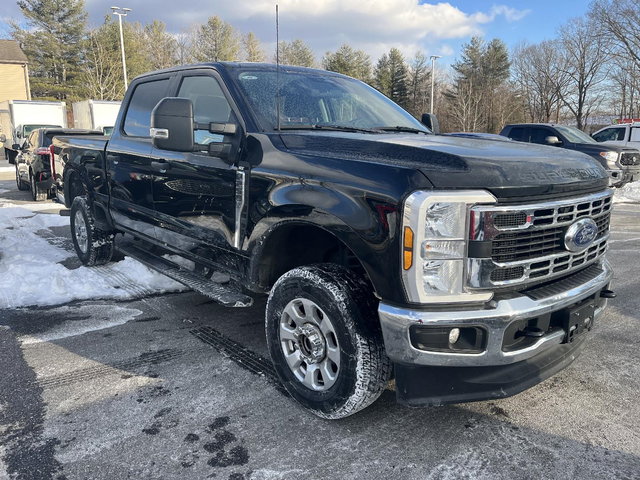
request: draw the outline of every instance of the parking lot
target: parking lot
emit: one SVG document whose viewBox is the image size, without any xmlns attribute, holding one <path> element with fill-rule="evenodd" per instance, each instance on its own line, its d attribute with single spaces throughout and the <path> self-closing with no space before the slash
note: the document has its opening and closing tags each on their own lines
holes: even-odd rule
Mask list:
<svg viewBox="0 0 640 480">
<path fill-rule="evenodd" d="M 326 478 L 467 479 L 640 479 L 640 279 L 637 270 L 640 260 L 640 204 L 617 204 L 614 213 L 608 258 L 616 269 L 613 287 L 618 295 L 589 337 L 584 353 L 570 367 L 544 383 L 509 399 L 433 408 L 410 409 L 396 405 L 392 382 L 375 405 L 343 421 L 327 422 L 304 411 L 280 389 L 268 359 L 263 326 L 265 299 L 258 298 L 250 309 L 227 309 L 194 292 L 150 294 L 141 291 L 126 300 L 82 300 L 55 306 L 0 309 L 0 478 L 59 479 L 189 478 L 258 479 Z M 42 229 L 38 234 L 61 252 L 61 263 L 71 272 L 79 267 L 66 228 L 57 226 Z M 0 174 L 0 198 L 16 206 L 29 204 L 29 192 L 17 192 L 12 172 L 5 167 Z M 0 251 L 16 237 L 16 226 L 0 225 Z M 33 215 L 56 215 L 59 208 L 52 204 Z M 135 293 L 135 285 L 120 286 Z"/>
</svg>

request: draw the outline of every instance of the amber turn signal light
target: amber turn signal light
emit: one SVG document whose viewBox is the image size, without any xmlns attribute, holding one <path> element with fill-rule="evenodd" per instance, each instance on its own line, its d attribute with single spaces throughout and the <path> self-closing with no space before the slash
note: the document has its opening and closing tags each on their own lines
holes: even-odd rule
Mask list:
<svg viewBox="0 0 640 480">
<path fill-rule="evenodd" d="M 413 261 L 413 240 L 414 236 L 413 232 L 410 227 L 405 227 L 404 232 L 403 267 L 405 271 L 411 268 Z"/>
</svg>

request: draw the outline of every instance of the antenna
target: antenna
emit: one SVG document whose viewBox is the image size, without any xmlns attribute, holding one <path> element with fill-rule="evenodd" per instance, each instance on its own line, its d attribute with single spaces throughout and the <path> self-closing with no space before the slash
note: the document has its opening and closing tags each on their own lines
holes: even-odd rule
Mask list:
<svg viewBox="0 0 640 480">
<path fill-rule="evenodd" d="M 279 21 L 278 6 L 276 3 L 276 67 L 276 80 L 277 86 L 276 97 L 277 105 L 276 103 L 277 125 L 277 130 L 280 130 L 280 83 L 279 72 L 280 68 L 279 55 Z"/>
</svg>

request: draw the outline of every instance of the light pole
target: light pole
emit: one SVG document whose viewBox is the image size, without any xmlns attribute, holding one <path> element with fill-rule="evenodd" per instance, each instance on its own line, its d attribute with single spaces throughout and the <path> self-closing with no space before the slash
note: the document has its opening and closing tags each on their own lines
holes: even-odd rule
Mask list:
<svg viewBox="0 0 640 480">
<path fill-rule="evenodd" d="M 119 20 L 120 43 L 121 45 L 122 61 L 124 77 L 125 92 L 128 87 L 128 82 L 126 68 L 125 54 L 124 45 L 122 25 L 122 16 L 126 17 L 131 10 L 130 8 L 122 8 L 115 6 L 111 7 L 113 14 L 118 16 Z"/>
<path fill-rule="evenodd" d="M 439 58 L 441 58 L 441 56 L 437 55 L 431 55 L 430 57 L 432 65 L 431 76 L 431 96 L 430 109 L 430 113 L 433 114 L 434 110 L 434 93 L 435 71 L 435 60 Z"/>
</svg>

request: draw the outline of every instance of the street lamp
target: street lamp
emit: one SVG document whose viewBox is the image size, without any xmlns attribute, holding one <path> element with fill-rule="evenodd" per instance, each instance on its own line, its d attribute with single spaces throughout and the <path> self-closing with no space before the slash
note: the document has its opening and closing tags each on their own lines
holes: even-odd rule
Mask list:
<svg viewBox="0 0 640 480">
<path fill-rule="evenodd" d="M 434 92 L 435 70 L 435 60 L 439 58 L 441 58 L 441 56 L 437 55 L 431 55 L 430 57 L 432 65 L 431 76 L 431 96 L 430 109 L 430 113 L 433 114 L 434 110 Z"/>
<path fill-rule="evenodd" d="M 120 42 L 121 45 L 122 61 L 124 77 L 125 92 L 128 87 L 128 82 L 126 68 L 125 54 L 124 45 L 122 25 L 122 16 L 126 17 L 131 10 L 130 8 L 122 8 L 115 6 L 111 7 L 113 14 L 118 16 L 119 20 Z"/>
</svg>

